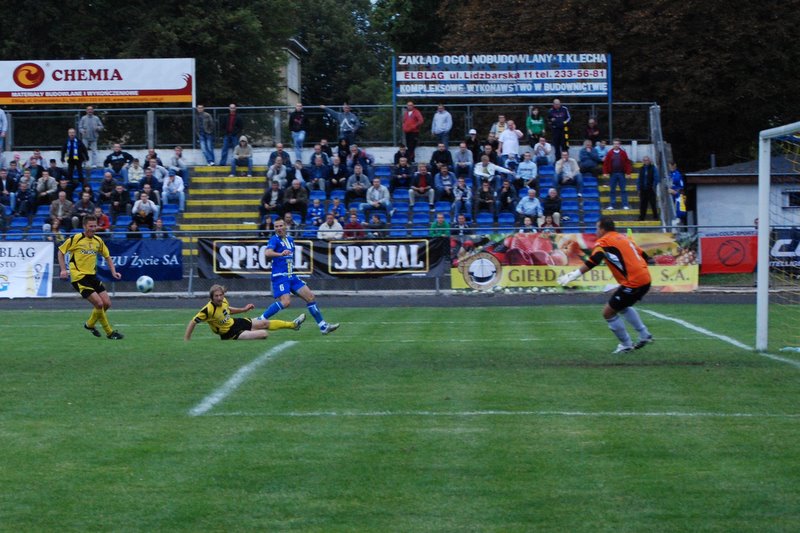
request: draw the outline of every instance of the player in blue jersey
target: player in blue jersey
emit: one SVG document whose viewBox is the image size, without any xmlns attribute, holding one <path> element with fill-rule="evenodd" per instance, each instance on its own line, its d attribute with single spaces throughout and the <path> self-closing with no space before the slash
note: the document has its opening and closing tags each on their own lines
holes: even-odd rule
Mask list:
<svg viewBox="0 0 800 533">
<path fill-rule="evenodd" d="M 265 253 L 265 257 L 272 261 L 272 290 L 275 301 L 264 312 L 261 316 L 264 319 L 268 319 L 280 311 L 290 306 L 290 294 L 293 293 L 306 301 L 308 310 L 318 324 L 322 334 L 325 335 L 334 331 L 339 328 L 339 323 L 329 323 L 325 321 L 316 303 L 314 294 L 306 284 L 293 271 L 293 261 L 295 250 L 294 240 L 286 234 L 286 226 L 283 220 L 279 218 L 274 221 L 275 234 L 269 240 Z"/>
</svg>

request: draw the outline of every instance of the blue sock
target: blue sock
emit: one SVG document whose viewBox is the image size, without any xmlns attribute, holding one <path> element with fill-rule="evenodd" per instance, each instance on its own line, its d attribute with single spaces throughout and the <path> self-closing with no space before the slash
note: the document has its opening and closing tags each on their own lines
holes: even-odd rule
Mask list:
<svg viewBox="0 0 800 533">
<path fill-rule="evenodd" d="M 280 301 L 276 300 L 267 308 L 265 310 L 262 315 L 262 318 L 267 319 L 271 317 L 280 311 L 284 309 Z"/>
<path fill-rule="evenodd" d="M 323 320 L 322 314 L 317 305 L 315 301 L 307 304 L 307 308 L 309 312 L 314 318 L 317 323 L 321 325 L 324 323 L 324 318 Z"/>
</svg>

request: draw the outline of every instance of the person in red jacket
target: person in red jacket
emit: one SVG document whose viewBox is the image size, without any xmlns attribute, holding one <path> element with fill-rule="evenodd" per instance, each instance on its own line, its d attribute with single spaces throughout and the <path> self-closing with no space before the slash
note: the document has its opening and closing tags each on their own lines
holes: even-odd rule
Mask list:
<svg viewBox="0 0 800 533">
<path fill-rule="evenodd" d="M 627 154 L 621 147 L 621 141 L 618 139 L 614 139 L 612 148 L 607 154 L 603 162 L 603 173 L 605 178 L 610 177 L 610 204 L 606 209 L 612 210 L 616 208 L 616 188 L 618 185 L 621 190 L 623 209 L 628 210 L 629 208 L 627 191 L 626 190 L 626 179 L 629 179 L 632 172 L 632 164 Z"/>
<path fill-rule="evenodd" d="M 402 127 L 405 137 L 405 143 L 407 147 L 409 163 L 415 162 L 415 149 L 418 143 L 419 132 L 424 121 L 422 114 L 415 106 L 413 101 L 407 101 L 406 110 L 403 114 Z"/>
</svg>

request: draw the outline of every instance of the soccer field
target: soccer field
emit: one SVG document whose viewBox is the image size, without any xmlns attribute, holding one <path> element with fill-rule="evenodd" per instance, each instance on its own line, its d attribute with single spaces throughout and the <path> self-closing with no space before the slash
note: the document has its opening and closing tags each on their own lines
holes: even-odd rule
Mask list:
<svg viewBox="0 0 800 533">
<path fill-rule="evenodd" d="M 800 523 L 800 357 L 775 353 L 772 358 L 746 349 L 754 343 L 754 306 L 645 304 L 638 308 L 657 341 L 641 350 L 620 356 L 610 355 L 617 342 L 601 318 L 599 305 L 569 306 L 414 308 L 325 308 L 326 318 L 343 324 L 337 333 L 323 338 L 310 319 L 300 331 L 273 331 L 268 341 L 221 342 L 202 324 L 189 344 L 181 336 L 195 309 L 112 309 L 108 316 L 127 337 L 121 342 L 95 338 L 81 328 L 87 309 L 1 312 L 0 411 L 0 529 L 10 531 L 173 530 L 196 531 L 799 531 Z M 295 306 L 278 316 L 290 321 L 301 309 Z"/>
</svg>

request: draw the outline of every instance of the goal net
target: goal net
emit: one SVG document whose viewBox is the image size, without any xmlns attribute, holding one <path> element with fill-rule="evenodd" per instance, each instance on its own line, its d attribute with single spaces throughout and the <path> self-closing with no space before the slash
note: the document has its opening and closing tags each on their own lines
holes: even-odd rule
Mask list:
<svg viewBox="0 0 800 533">
<path fill-rule="evenodd" d="M 758 252 L 756 349 L 800 352 L 800 122 L 760 132 L 759 140 Z"/>
</svg>

